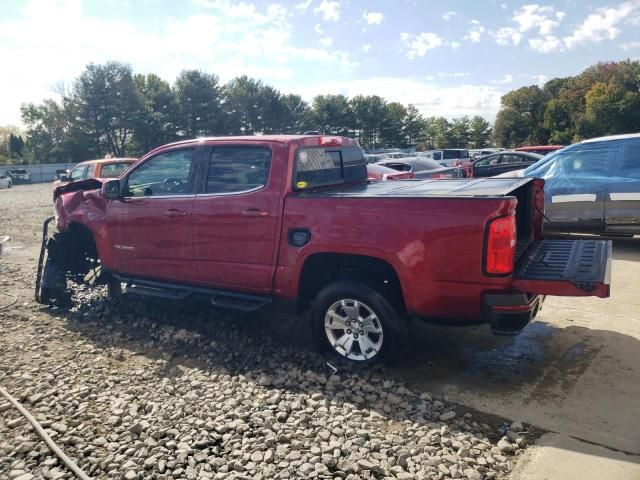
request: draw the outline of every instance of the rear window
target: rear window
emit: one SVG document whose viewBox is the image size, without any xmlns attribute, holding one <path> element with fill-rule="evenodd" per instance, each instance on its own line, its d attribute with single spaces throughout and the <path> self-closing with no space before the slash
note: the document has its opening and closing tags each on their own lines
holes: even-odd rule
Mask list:
<svg viewBox="0 0 640 480">
<path fill-rule="evenodd" d="M 365 160 L 361 149 L 356 147 L 336 148 L 331 147 L 323 148 L 314 147 L 310 148 L 301 148 L 297 151 L 295 160 L 293 186 L 294 190 L 300 190 L 323 186 L 367 180 L 367 172 Z"/>
<path fill-rule="evenodd" d="M 18 174 L 23 175 L 29 173 L 24 169 L 13 169 L 9 171 L 13 173 L 14 174 Z"/>
<path fill-rule="evenodd" d="M 119 177 L 122 173 L 128 169 L 131 163 L 125 162 L 119 163 L 111 163 L 102 165 L 101 177 L 106 178 L 115 178 Z"/>
</svg>

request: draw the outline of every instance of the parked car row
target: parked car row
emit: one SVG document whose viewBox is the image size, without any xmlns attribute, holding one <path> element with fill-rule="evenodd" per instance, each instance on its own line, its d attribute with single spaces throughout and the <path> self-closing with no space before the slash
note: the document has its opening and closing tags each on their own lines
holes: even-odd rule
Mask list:
<svg viewBox="0 0 640 480">
<path fill-rule="evenodd" d="M 12 184 L 30 183 L 31 181 L 30 175 L 26 169 L 18 168 L 13 168 L 6 171 L 6 176 L 11 179 Z"/>
</svg>

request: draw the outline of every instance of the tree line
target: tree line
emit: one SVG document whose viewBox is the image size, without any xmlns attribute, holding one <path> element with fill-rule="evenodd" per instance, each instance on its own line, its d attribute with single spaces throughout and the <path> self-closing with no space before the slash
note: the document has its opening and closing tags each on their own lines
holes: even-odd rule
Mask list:
<svg viewBox="0 0 640 480">
<path fill-rule="evenodd" d="M 216 75 L 196 70 L 182 71 L 172 84 L 154 74 L 135 74 L 129 65 L 117 62 L 103 64 L 89 64 L 75 81 L 69 92 L 62 92 L 60 101 L 49 99 L 37 104 L 29 103 L 22 106 L 21 113 L 26 132 L 20 152 L 6 148 L 3 154 L 15 163 L 43 163 L 76 162 L 91 158 L 101 158 L 108 154 L 115 156 L 138 156 L 157 146 L 173 141 L 204 136 L 270 134 L 296 134 L 315 129 L 324 134 L 354 136 L 365 149 L 417 146 L 423 149 L 449 147 L 483 147 L 489 144 L 492 132 L 490 123 L 479 116 L 458 118 L 450 121 L 442 117 L 425 117 L 412 105 L 390 102 L 379 96 L 317 95 L 310 104 L 297 95 L 284 93 L 258 80 L 241 75 L 223 85 Z"/>
<path fill-rule="evenodd" d="M 501 107 L 494 124 L 494 141 L 497 145 L 508 147 L 537 144 L 568 144 L 586 139 L 605 135 L 640 132 L 640 61 L 626 61 L 599 63 L 590 67 L 577 76 L 551 79 L 541 88 L 534 86 L 523 87 L 508 93 L 501 98 Z"/>
</svg>

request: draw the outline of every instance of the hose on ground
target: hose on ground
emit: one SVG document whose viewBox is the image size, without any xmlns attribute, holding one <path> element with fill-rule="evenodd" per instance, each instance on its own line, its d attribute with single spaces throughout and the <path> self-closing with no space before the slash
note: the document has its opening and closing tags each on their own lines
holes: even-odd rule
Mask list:
<svg viewBox="0 0 640 480">
<path fill-rule="evenodd" d="M 91 480 L 91 478 L 82 471 L 57 445 L 50 436 L 46 433 L 44 429 L 32 415 L 12 396 L 7 392 L 4 388 L 0 387 L 0 394 L 6 398 L 29 422 L 33 427 L 36 432 L 42 439 L 46 443 L 49 448 L 66 466 L 70 470 L 75 474 L 78 479 L 83 480 Z"/>
</svg>

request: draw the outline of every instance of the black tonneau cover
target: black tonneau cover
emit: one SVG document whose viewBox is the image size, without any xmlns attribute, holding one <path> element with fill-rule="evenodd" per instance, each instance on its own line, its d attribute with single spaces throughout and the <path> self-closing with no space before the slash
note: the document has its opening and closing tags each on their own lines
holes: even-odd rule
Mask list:
<svg viewBox="0 0 640 480">
<path fill-rule="evenodd" d="M 341 185 L 309 191 L 298 192 L 296 196 L 305 197 L 378 197 L 382 196 L 393 197 L 505 197 L 517 189 L 533 180 L 529 178 L 482 178 L 480 179 L 454 179 L 412 180 L 372 181 L 365 184 L 347 185 Z"/>
</svg>

